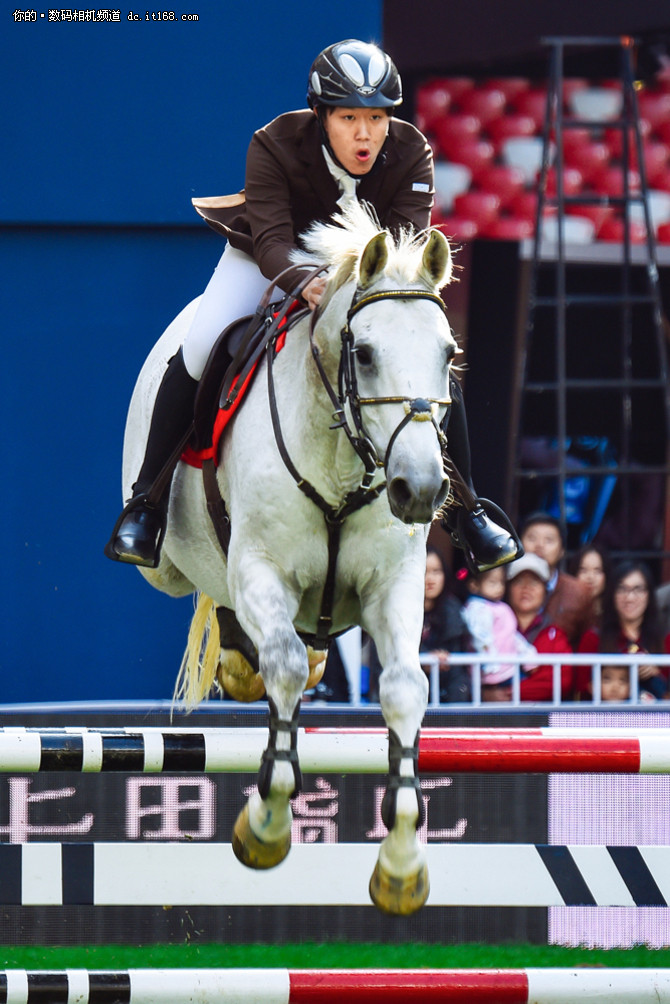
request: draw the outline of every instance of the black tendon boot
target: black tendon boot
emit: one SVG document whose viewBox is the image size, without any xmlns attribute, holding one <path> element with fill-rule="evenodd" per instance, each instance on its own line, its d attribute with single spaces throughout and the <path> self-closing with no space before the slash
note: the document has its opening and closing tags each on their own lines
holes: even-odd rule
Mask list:
<svg viewBox="0 0 670 1004">
<path fill-rule="evenodd" d="M 462 391 L 457 380 L 453 379 L 451 383 L 452 403 L 448 425 L 448 454 L 455 468 L 456 475 L 452 480 L 453 491 L 462 504 L 450 507 L 446 512 L 441 524 L 450 534 L 455 545 L 464 550 L 467 565 L 473 572 L 486 570 L 508 563 L 523 555 L 523 548 L 517 534 L 505 513 L 492 502 L 477 497 L 471 478 L 471 461 L 468 430 Z"/>
<path fill-rule="evenodd" d="M 143 463 L 137 480 L 133 486 L 133 495 L 118 519 L 104 553 L 110 559 L 147 567 L 157 567 L 166 523 L 171 471 L 167 473 L 167 486 L 157 499 L 150 499 L 152 485 L 165 469 L 191 424 L 198 381 L 191 377 L 186 369 L 181 348 L 169 362 L 156 397 Z"/>
</svg>

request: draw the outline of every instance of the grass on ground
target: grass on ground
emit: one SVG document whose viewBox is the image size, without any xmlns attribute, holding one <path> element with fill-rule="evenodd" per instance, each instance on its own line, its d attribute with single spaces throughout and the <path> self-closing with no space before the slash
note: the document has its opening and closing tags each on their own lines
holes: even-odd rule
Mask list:
<svg viewBox="0 0 670 1004">
<path fill-rule="evenodd" d="M 38 947 L 34 946 L 0 946 L 0 968 L 45 969 L 83 968 L 91 970 L 138 968 L 265 968 L 284 967 L 296 969 L 337 968 L 394 968 L 413 969 L 562 967 L 573 968 L 588 966 L 670 968 L 670 949 L 655 950 L 642 946 L 624 950 L 611 950 L 516 944 L 494 946 L 483 944 L 450 945 L 349 943 L 332 942 L 324 944 L 261 945 L 189 944 L 183 945 Z"/>
</svg>

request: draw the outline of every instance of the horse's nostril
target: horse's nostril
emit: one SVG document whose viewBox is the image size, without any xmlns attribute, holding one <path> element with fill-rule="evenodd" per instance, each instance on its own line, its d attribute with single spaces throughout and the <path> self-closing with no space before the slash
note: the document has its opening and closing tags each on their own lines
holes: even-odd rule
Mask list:
<svg viewBox="0 0 670 1004">
<path fill-rule="evenodd" d="M 401 477 L 394 477 L 390 484 L 388 490 L 395 505 L 400 509 L 404 509 L 409 505 L 413 498 L 413 494 L 406 480 Z"/>
</svg>

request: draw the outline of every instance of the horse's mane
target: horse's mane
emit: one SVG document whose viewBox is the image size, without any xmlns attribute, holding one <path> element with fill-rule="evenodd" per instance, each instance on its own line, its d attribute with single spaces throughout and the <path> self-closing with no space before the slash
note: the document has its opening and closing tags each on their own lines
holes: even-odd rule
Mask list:
<svg viewBox="0 0 670 1004">
<path fill-rule="evenodd" d="M 418 233 L 410 228 L 400 230 L 397 236 L 381 227 L 373 208 L 367 204 L 354 201 L 341 212 L 334 215 L 330 222 L 316 222 L 300 236 L 301 249 L 293 251 L 291 257 L 293 262 L 299 265 L 323 265 L 334 271 L 351 272 L 356 262 L 370 240 L 381 232 L 387 233 L 387 246 L 389 254 L 388 268 L 401 274 L 416 274 L 417 259 L 428 237 L 428 230 Z"/>
</svg>

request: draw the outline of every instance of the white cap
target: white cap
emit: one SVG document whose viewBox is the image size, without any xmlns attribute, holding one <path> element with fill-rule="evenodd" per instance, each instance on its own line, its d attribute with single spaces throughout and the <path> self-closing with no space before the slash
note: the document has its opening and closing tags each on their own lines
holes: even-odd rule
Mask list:
<svg viewBox="0 0 670 1004">
<path fill-rule="evenodd" d="M 529 571 L 536 575 L 544 584 L 548 583 L 551 576 L 550 567 L 545 559 L 534 553 L 530 552 L 526 552 L 522 557 L 507 565 L 507 579 L 511 580 L 524 571 Z"/>
</svg>

